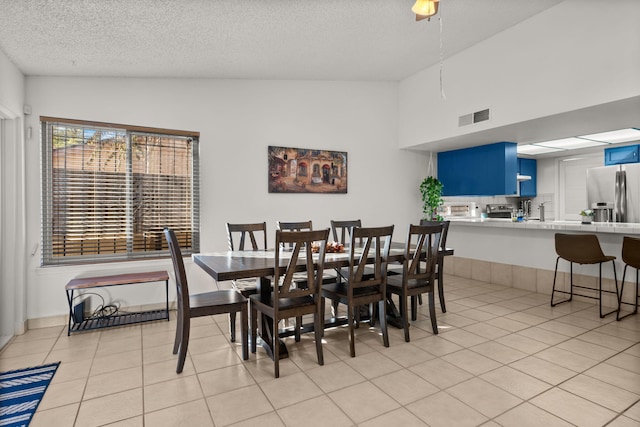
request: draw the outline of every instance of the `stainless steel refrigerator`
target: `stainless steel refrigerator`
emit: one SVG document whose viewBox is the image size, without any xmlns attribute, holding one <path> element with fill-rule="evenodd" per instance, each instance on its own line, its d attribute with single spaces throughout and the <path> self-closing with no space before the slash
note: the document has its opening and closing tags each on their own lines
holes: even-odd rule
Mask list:
<svg viewBox="0 0 640 427">
<path fill-rule="evenodd" d="M 613 221 L 617 222 L 636 223 L 640 223 L 640 164 L 625 164 L 623 165 L 617 165 L 591 168 L 587 170 L 587 198 L 590 209 L 596 203 L 613 203 Z"/>
</svg>

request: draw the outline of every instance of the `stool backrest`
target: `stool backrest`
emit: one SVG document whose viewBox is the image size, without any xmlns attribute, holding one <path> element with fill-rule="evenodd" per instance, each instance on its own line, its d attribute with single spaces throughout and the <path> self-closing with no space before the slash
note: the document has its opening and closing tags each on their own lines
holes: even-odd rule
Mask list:
<svg viewBox="0 0 640 427">
<path fill-rule="evenodd" d="M 635 238 L 627 236 L 623 236 L 622 259 L 624 263 L 629 265 L 637 269 L 640 269 L 640 238 Z"/>
<path fill-rule="evenodd" d="M 555 236 L 555 248 L 558 256 L 568 261 L 581 264 L 596 264 L 607 260 L 600 246 L 597 236 L 593 234 L 569 234 L 557 233 Z"/>
</svg>

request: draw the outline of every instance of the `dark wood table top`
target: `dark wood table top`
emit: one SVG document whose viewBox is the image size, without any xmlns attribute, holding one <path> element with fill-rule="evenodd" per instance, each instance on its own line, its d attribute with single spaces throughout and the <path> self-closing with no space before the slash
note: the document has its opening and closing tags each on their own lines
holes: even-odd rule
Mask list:
<svg viewBox="0 0 640 427">
<path fill-rule="evenodd" d="M 228 251 L 212 253 L 202 253 L 192 255 L 194 262 L 218 282 L 248 278 L 258 278 L 257 283 L 260 291 L 270 292 L 271 287 L 269 277 L 274 275 L 275 250 L 251 251 Z M 325 269 L 335 269 L 349 266 L 350 260 L 349 248 L 345 248 L 345 253 L 325 253 Z M 282 335 L 271 330 L 274 325 L 261 319 L 261 331 L 262 343 L 271 359 L 274 354 L 272 348 L 274 344 L 269 337 Z M 392 243 L 389 262 L 402 262 L 404 258 L 405 248 L 403 243 Z M 283 341 L 279 341 L 281 359 L 289 356 Z M 440 256 L 453 255 L 453 249 L 440 250 Z M 281 256 L 286 257 L 287 251 L 282 251 Z M 299 271 L 304 271 L 305 267 L 302 263 Z M 331 323 L 335 325 L 339 324 L 335 319 Z M 263 281 L 270 286 L 262 286 Z"/>
<path fill-rule="evenodd" d="M 274 274 L 274 263 L 275 251 L 270 249 L 265 251 L 228 251 L 209 253 L 201 253 L 192 255 L 194 262 L 202 268 L 217 281 L 237 280 L 245 278 L 266 277 Z M 326 253 L 325 258 L 325 269 L 331 269 L 349 266 L 349 252 L 347 247 L 343 253 Z M 389 262 L 402 262 L 404 255 L 404 243 L 392 243 Z M 453 255 L 453 249 L 448 248 L 440 253 L 444 256 Z M 281 256 L 287 253 L 281 251 Z M 301 272 L 305 267 L 301 266 Z"/>
</svg>

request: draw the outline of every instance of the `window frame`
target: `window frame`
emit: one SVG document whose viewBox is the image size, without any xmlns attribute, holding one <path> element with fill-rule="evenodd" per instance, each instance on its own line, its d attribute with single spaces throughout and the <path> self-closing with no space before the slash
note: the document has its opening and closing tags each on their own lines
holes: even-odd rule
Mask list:
<svg viewBox="0 0 640 427">
<path fill-rule="evenodd" d="M 182 175 L 191 178 L 186 182 L 190 189 L 190 212 L 187 208 L 187 216 L 191 218 L 183 221 L 185 229 L 191 229 L 186 232 L 187 240 L 192 244 L 183 246 L 182 251 L 184 255 L 199 252 L 200 242 L 200 197 L 199 132 L 129 125 L 41 116 L 41 222 L 41 266 L 50 266 L 110 262 L 133 261 L 156 258 L 163 258 L 169 256 L 169 252 L 161 232 L 155 238 L 160 239 L 156 247 L 161 245 L 161 249 L 138 249 L 133 243 L 135 236 L 131 231 L 135 222 L 134 215 L 134 207 L 141 204 L 146 207 L 145 198 L 133 189 L 134 175 L 146 176 L 148 172 L 141 173 L 133 171 L 133 138 L 144 137 L 145 141 L 154 138 L 166 138 L 187 139 L 190 145 L 187 149 L 191 169 L 190 174 Z M 68 255 L 54 253 L 54 176 L 54 138 L 52 129 L 58 125 L 88 129 L 95 128 L 102 131 L 124 133 L 126 144 L 126 162 L 123 172 L 127 183 L 125 192 L 126 206 L 124 214 L 121 218 L 127 230 L 119 239 L 124 239 L 126 249 L 120 248 L 115 252 L 108 253 L 98 248 L 97 253 Z M 177 178 L 180 174 L 168 174 L 167 176 Z M 142 200 L 135 203 L 137 197 Z M 175 159 L 175 151 L 171 156 Z"/>
</svg>

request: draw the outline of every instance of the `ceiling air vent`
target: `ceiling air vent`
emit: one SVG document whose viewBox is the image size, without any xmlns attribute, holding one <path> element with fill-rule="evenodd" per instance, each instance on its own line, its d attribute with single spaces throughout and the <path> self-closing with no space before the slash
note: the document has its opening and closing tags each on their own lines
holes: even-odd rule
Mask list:
<svg viewBox="0 0 640 427">
<path fill-rule="evenodd" d="M 490 116 L 490 109 L 485 109 L 476 112 L 464 115 L 459 117 L 459 127 L 460 127 L 489 120 Z"/>
</svg>

